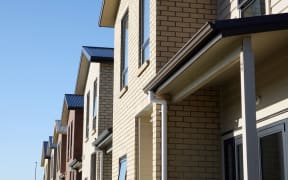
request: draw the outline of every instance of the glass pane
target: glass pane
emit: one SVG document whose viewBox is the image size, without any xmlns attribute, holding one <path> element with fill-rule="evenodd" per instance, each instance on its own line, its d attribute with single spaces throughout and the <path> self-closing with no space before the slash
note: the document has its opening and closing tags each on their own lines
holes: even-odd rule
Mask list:
<svg viewBox="0 0 288 180">
<path fill-rule="evenodd" d="M 90 112 L 89 114 L 90 106 L 89 108 L 90 102 L 90 92 L 88 92 L 86 102 L 86 108 L 87 106 L 86 113 L 86 139 L 89 135 L 89 118 Z"/>
<path fill-rule="evenodd" d="M 255 0 L 253 1 L 246 6 L 248 7 L 244 7 L 242 13 L 242 17 L 247 17 L 256 16 L 265 15 L 265 0 Z"/>
<path fill-rule="evenodd" d="M 283 133 L 280 132 L 260 138 L 261 158 L 262 176 L 262 180 L 284 180 L 284 172 L 283 145 L 282 134 Z"/>
<path fill-rule="evenodd" d="M 150 56 L 150 48 L 148 43 L 147 46 L 143 48 L 143 53 L 142 51 L 143 55 L 143 63 L 148 60 L 149 60 Z"/>
<path fill-rule="evenodd" d="M 150 14 L 150 10 L 149 12 L 150 6 L 150 0 L 143 0 L 143 5 L 142 3 L 143 9 L 143 15 L 142 13 L 143 19 L 143 43 L 145 43 L 149 38 L 150 25 L 149 21 L 150 17 L 149 18 Z"/>
<path fill-rule="evenodd" d="M 237 172 L 238 176 L 238 180 L 243 180 L 243 149 L 242 144 L 238 144 L 237 147 L 237 162 L 238 160 L 237 166 L 238 166 L 237 170 L 238 170 Z"/>
<path fill-rule="evenodd" d="M 128 15 L 129 14 L 125 15 L 122 21 L 122 50 L 121 69 L 121 77 L 122 75 L 121 88 L 122 88 L 127 85 L 128 85 L 128 79 L 127 81 L 126 77 L 128 74 Z"/>
<path fill-rule="evenodd" d="M 225 180 L 235 180 L 235 156 L 234 143 L 234 139 L 229 139 L 224 142 L 224 158 L 225 164 Z"/>
<path fill-rule="evenodd" d="M 127 164 L 126 157 L 124 160 L 123 158 L 120 162 L 119 178 L 118 180 L 126 180 L 126 174 L 127 168 Z"/>
<path fill-rule="evenodd" d="M 93 116 L 94 118 L 97 114 L 97 79 L 94 83 L 94 101 L 93 106 L 94 104 L 93 112 Z M 93 126 L 94 128 L 94 123 Z"/>
</svg>

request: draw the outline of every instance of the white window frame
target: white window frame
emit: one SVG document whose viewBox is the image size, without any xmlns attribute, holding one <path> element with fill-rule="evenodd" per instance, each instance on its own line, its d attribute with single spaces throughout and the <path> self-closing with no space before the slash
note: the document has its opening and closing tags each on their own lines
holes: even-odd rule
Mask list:
<svg viewBox="0 0 288 180">
<path fill-rule="evenodd" d="M 92 129 L 96 130 L 97 126 L 97 121 L 98 117 L 97 119 L 98 114 L 99 104 L 98 88 L 98 79 L 96 78 L 93 85 L 93 116 Z"/>
</svg>

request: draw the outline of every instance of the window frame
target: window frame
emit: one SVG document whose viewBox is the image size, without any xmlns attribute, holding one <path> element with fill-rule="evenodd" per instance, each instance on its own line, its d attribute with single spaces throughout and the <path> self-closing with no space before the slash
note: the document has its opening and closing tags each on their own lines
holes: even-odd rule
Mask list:
<svg viewBox="0 0 288 180">
<path fill-rule="evenodd" d="M 258 0 L 243 0 L 242 1 L 241 3 L 241 0 L 238 0 L 237 2 L 237 6 L 239 10 L 239 13 L 241 18 L 245 18 L 243 14 L 245 10 L 249 8 L 252 4 L 254 2 Z M 267 6 L 271 5 L 269 4 L 271 3 L 267 2 L 267 0 L 263 0 L 265 1 L 264 5 L 265 3 L 265 10 L 264 15 L 268 14 L 269 12 L 269 8 Z M 259 0 L 260 1 L 262 0 Z"/>
<path fill-rule="evenodd" d="M 288 132 L 286 131 L 286 127 L 288 127 L 288 119 L 287 119 L 271 123 L 262 127 L 258 128 L 257 129 L 258 146 L 259 158 L 260 163 L 259 166 L 260 179 L 262 179 L 262 165 L 260 138 L 281 132 L 282 133 L 283 147 L 283 152 L 284 178 L 286 180 L 288 180 L 288 153 L 287 155 L 288 149 Z M 238 145 L 242 145 L 242 134 L 236 136 L 232 136 L 234 135 L 224 138 L 222 138 L 222 149 L 223 147 L 222 156 L 222 160 L 223 174 L 224 180 L 225 180 L 226 173 L 225 162 L 226 162 L 225 157 L 224 147 L 225 141 L 232 139 L 234 139 L 234 148 L 235 154 L 234 152 L 235 171 L 234 169 L 235 175 L 235 180 L 242 180 L 240 179 L 239 178 L 239 173 L 238 169 L 239 163 L 238 158 L 237 147 Z"/>
<path fill-rule="evenodd" d="M 150 61 L 150 52 L 149 53 L 149 57 L 148 59 L 144 59 L 144 52 L 147 47 L 149 50 L 150 51 L 150 0 L 140 0 L 139 3 L 140 10 L 139 17 L 140 24 L 139 45 L 140 58 L 139 59 L 139 67 L 145 63 L 146 61 Z M 148 37 L 145 41 L 144 37 L 145 27 L 144 25 L 145 23 L 145 2 L 148 2 L 149 6 L 148 13 L 148 26 L 149 24 L 148 31 Z"/>
<path fill-rule="evenodd" d="M 123 161 L 125 161 L 126 162 L 126 166 L 125 169 L 126 167 L 125 172 L 125 179 L 124 180 L 126 180 L 127 179 L 127 156 L 125 155 L 120 158 L 119 159 L 119 165 L 118 176 L 118 180 L 123 180 L 122 179 L 120 179 L 121 167 L 123 166 L 121 166 Z"/>
<path fill-rule="evenodd" d="M 98 93 L 98 79 L 96 78 L 94 82 L 93 89 L 93 120 L 92 127 L 95 131 L 97 127 L 97 121 L 98 111 L 99 101 L 98 96 L 99 98 Z"/>
<path fill-rule="evenodd" d="M 90 91 L 88 91 L 86 95 L 86 117 L 85 121 L 86 119 L 85 126 L 85 138 L 88 139 L 89 137 L 89 122 L 90 116 L 89 118 L 90 114 Z"/>
<path fill-rule="evenodd" d="M 90 164 L 91 162 L 90 166 L 91 170 L 90 168 L 90 180 L 96 180 L 97 178 L 97 156 L 96 152 L 92 153 L 91 155 Z M 94 159 L 94 163 L 93 161 Z"/>
<path fill-rule="evenodd" d="M 128 40 L 129 30 L 129 14 L 128 9 L 124 14 L 121 20 L 121 58 L 120 69 L 120 90 L 128 86 L 128 61 L 129 61 L 128 54 L 128 46 L 129 38 Z M 126 28 L 127 30 L 127 35 L 126 32 Z M 127 55 L 126 57 L 126 53 L 127 51 Z M 126 41 L 127 39 L 127 43 Z M 126 62 L 127 64 L 125 64 Z M 126 58 L 128 59 L 125 59 Z"/>
</svg>

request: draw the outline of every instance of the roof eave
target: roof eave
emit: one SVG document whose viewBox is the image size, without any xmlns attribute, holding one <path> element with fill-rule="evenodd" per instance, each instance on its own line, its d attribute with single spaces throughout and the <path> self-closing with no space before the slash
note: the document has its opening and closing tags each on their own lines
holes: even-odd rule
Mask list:
<svg viewBox="0 0 288 180">
<path fill-rule="evenodd" d="M 104 27 L 113 28 L 115 23 L 116 18 L 119 6 L 120 0 L 103 0 L 100 16 L 99 21 L 99 25 L 100 27 Z"/>
<path fill-rule="evenodd" d="M 207 44 L 212 41 L 215 37 L 220 35 L 221 38 L 249 34 L 272 31 L 279 30 L 288 29 L 288 13 L 284 14 L 280 14 L 261 16 L 245 18 L 237 19 L 233 19 L 216 21 L 213 23 L 206 23 L 186 44 L 169 60 L 167 64 L 163 66 L 156 76 L 144 87 L 143 91 L 146 93 L 149 91 L 157 92 L 158 88 L 166 81 L 186 63 L 196 53 L 200 50 Z"/>
</svg>

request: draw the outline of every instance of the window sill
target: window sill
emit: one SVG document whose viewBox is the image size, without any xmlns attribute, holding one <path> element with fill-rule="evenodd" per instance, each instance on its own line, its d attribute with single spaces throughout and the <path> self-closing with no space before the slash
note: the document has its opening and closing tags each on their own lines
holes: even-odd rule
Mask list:
<svg viewBox="0 0 288 180">
<path fill-rule="evenodd" d="M 137 77 L 140 77 L 145 70 L 146 70 L 150 63 L 150 61 L 148 60 L 146 61 L 142 64 L 138 70 Z"/>
<path fill-rule="evenodd" d="M 90 139 L 86 137 L 84 142 L 87 143 L 89 140 Z"/>
<path fill-rule="evenodd" d="M 91 135 L 94 135 L 96 133 L 96 129 L 92 129 Z"/>
<path fill-rule="evenodd" d="M 119 94 L 119 100 L 128 90 L 128 86 L 124 86 L 126 87 L 123 87 Z"/>
</svg>

